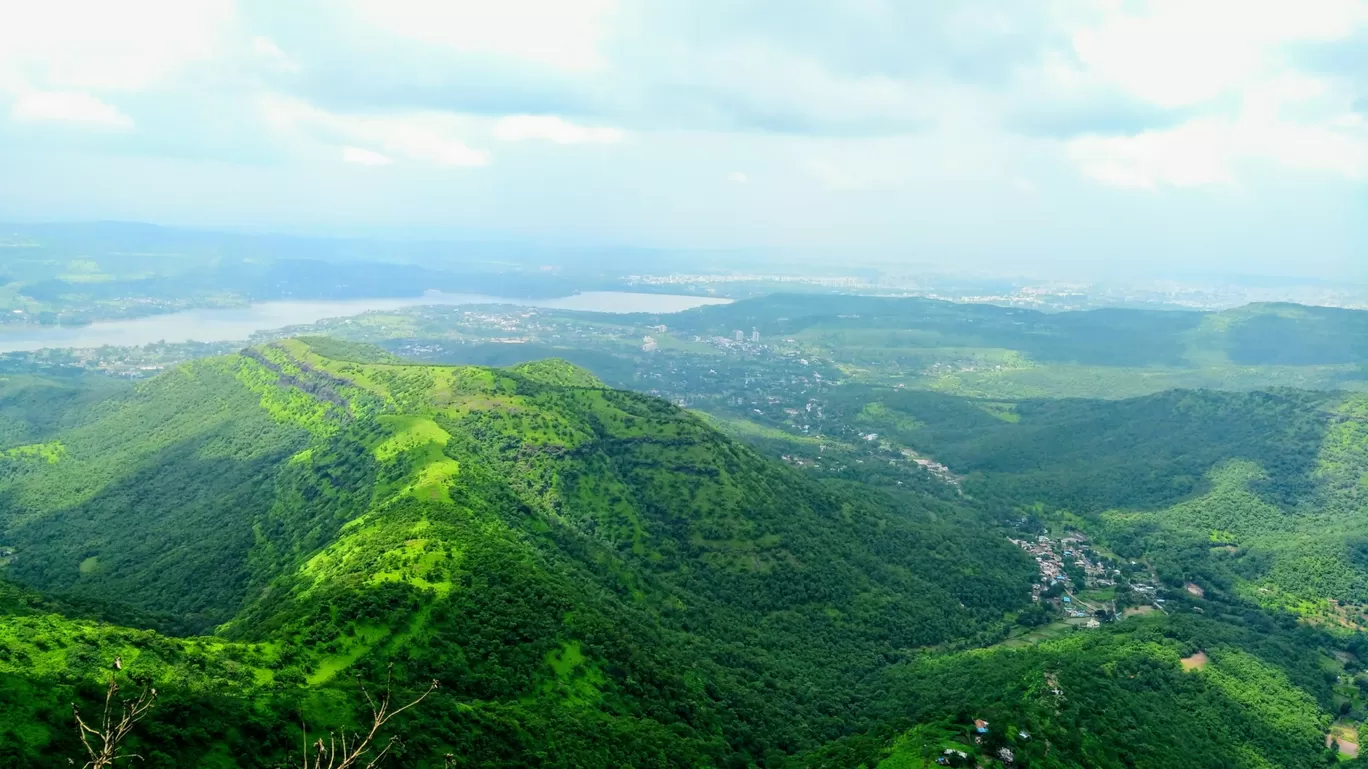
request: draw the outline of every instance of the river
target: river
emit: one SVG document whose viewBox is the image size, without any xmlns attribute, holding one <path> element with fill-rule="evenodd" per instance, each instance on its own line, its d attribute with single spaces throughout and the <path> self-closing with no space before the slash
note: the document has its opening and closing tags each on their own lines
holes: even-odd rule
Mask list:
<svg viewBox="0 0 1368 769">
<path fill-rule="evenodd" d="M 732 300 L 697 296 L 601 291 L 548 299 L 514 299 L 477 295 L 430 292 L 418 297 L 317 301 L 277 301 L 257 303 L 243 308 L 191 310 L 73 327 L 26 326 L 12 330 L 0 329 L 0 353 L 38 350 L 46 348 L 85 348 L 104 346 L 138 346 L 160 342 L 213 342 L 246 340 L 255 332 L 317 322 L 324 319 L 424 305 L 510 304 L 529 307 L 615 313 L 673 313 L 700 306 L 728 303 Z"/>
</svg>

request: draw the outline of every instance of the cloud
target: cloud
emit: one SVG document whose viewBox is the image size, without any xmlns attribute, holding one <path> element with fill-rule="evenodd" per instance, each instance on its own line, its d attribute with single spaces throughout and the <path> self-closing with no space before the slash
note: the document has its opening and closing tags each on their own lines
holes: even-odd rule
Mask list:
<svg viewBox="0 0 1368 769">
<path fill-rule="evenodd" d="M 133 127 L 133 120 L 113 106 L 87 93 L 71 92 L 32 91 L 22 94 L 11 106 L 10 119 L 21 122 L 38 122 L 43 121 L 87 123 L 108 127 L 124 129 Z"/>
<path fill-rule="evenodd" d="M 1270 163 L 1290 171 L 1322 173 L 1352 181 L 1368 180 L 1368 123 L 1348 116 L 1325 125 L 1300 123 L 1245 114 L 1234 120 L 1206 118 L 1190 121 L 1171 129 L 1148 131 L 1132 136 L 1083 136 L 1068 142 L 1068 153 L 1086 176 L 1113 186 L 1153 189 L 1163 186 L 1188 187 L 1236 183 L 1239 167 L 1255 162 Z"/>
<path fill-rule="evenodd" d="M 554 240 L 754 245 L 856 242 L 939 255 L 971 250 L 1049 259 L 1071 251 L 1084 263 L 1121 238 L 1139 253 L 1162 247 L 1164 228 L 1202 228 L 1211 238 L 1203 252 L 1252 253 L 1324 232 L 1316 248 L 1354 265 L 1368 242 L 1359 196 L 1368 177 L 1368 0 L 1053 0 L 1043 3 L 990 0 L 729 0 L 704 7 L 694 0 L 85 0 L 0 1 L 0 197 L 38 217 L 78 197 L 88 213 L 130 211 L 147 218 L 200 211 L 196 224 L 256 221 L 475 227 Z M 138 201 L 110 181 L 105 195 L 84 179 L 84 168 L 109 168 L 107 179 L 139 178 Z M 74 120 L 113 130 L 44 130 Z M 387 166 L 385 173 L 360 173 L 349 165 Z M 166 191 L 195 187 L 206 193 L 189 198 Z"/>
<path fill-rule="evenodd" d="M 1066 136 L 1068 153 L 1085 176 L 1115 186 L 1149 188 L 1236 183 L 1255 164 L 1273 165 L 1288 171 L 1317 173 L 1356 181 L 1368 176 L 1368 135 L 1351 120 L 1357 89 L 1328 64 L 1345 60 L 1342 51 L 1320 58 L 1320 71 L 1299 66 L 1318 59 L 1307 51 L 1334 50 L 1368 26 L 1368 3 L 1361 0 L 1310 0 L 1300 3 L 1236 0 L 1152 0 L 1080 25 L 1071 38 L 1075 59 L 1056 61 L 1045 79 L 1064 92 L 1108 91 L 1126 98 L 1140 117 L 1148 108 L 1155 117 L 1146 125 L 1119 132 L 1079 123 L 1080 135 Z M 1107 100 L 1093 95 L 1082 102 L 1092 109 L 1103 105 Z"/>
<path fill-rule="evenodd" d="M 308 144 L 318 143 L 351 146 L 362 144 L 377 147 L 387 155 L 425 162 L 438 167 L 477 167 L 490 164 L 489 153 L 469 147 L 458 135 L 468 124 L 459 117 L 441 113 L 416 113 L 381 115 L 354 115 L 335 113 L 295 100 L 273 96 L 262 99 L 260 108 L 268 124 L 280 135 Z"/>
<path fill-rule="evenodd" d="M 1068 153 L 1085 175 L 1112 186 L 1151 189 L 1164 185 L 1186 187 L 1233 182 L 1226 145 L 1230 137 L 1229 127 L 1213 121 L 1194 121 L 1174 129 L 1144 132 L 1134 136 L 1085 136 L 1072 140 L 1068 146 Z"/>
<path fill-rule="evenodd" d="M 251 49 L 253 54 L 268 62 L 274 67 L 280 71 L 292 74 L 300 72 L 300 66 L 281 50 L 276 43 L 269 38 L 262 36 L 257 36 L 252 39 Z"/>
<path fill-rule="evenodd" d="M 343 162 L 368 166 L 383 166 L 392 164 L 392 159 L 380 153 L 356 147 L 344 147 L 342 153 Z"/>
<path fill-rule="evenodd" d="M 492 134 L 502 141 L 545 140 L 560 144 L 605 143 L 615 143 L 622 140 L 624 132 L 616 128 L 604 127 L 580 126 L 553 115 L 510 115 L 498 120 L 493 127 Z"/>
<path fill-rule="evenodd" d="M 139 91 L 166 83 L 194 64 L 212 61 L 222 51 L 224 40 L 235 27 L 235 7 L 232 0 L 123 0 L 114 3 L 97 0 L 0 0 L 0 87 L 5 80 L 29 82 L 42 89 L 81 91 Z"/>
<path fill-rule="evenodd" d="M 575 71 L 595 70 L 605 65 L 600 48 L 609 34 L 608 28 L 618 4 L 613 0 L 410 0 L 350 0 L 350 8 L 365 23 L 397 36 L 462 52 L 514 59 L 542 66 Z"/>
<path fill-rule="evenodd" d="M 1360 24 L 1368 23 L 1368 5 L 1356 0 L 1305 0 L 1296 4 L 1274 0 L 1154 0 L 1141 6 L 1142 12 L 1111 14 L 1097 24 L 1083 27 L 1073 35 L 1073 47 L 1084 67 L 1138 98 L 1166 108 L 1193 105 L 1254 83 L 1280 64 L 1275 50 L 1292 43 L 1333 41 L 1348 36 Z"/>
</svg>

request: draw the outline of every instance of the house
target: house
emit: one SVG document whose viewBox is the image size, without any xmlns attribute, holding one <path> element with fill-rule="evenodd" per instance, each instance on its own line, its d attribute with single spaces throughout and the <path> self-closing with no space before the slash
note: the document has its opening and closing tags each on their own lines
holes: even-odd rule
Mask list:
<svg viewBox="0 0 1368 769">
<path fill-rule="evenodd" d="M 986 734 L 989 730 L 989 722 L 979 719 L 974 720 L 975 731 L 979 734 Z"/>
<path fill-rule="evenodd" d="M 1067 604 L 1072 603 L 1072 600 L 1070 596 L 1065 595 L 1065 596 L 1060 597 L 1062 602 Z"/>
<path fill-rule="evenodd" d="M 1101 623 L 1095 618 L 1089 619 L 1085 626 L 1090 629 L 1095 629 L 1099 628 Z"/>
</svg>

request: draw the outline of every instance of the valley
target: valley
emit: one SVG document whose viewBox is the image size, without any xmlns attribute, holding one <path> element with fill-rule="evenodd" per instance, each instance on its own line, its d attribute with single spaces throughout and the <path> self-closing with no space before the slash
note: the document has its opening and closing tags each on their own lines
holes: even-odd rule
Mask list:
<svg viewBox="0 0 1368 769">
<path fill-rule="evenodd" d="M 298 711 L 311 731 L 344 728 L 364 716 L 359 686 L 442 684 L 403 724 L 402 765 L 439 766 L 593 765 L 821 767 L 980 766 L 1322 766 L 1331 732 L 1346 746 L 1368 711 L 1363 498 L 1368 468 L 1368 416 L 1360 393 L 1280 388 L 1281 380 L 1356 382 L 1354 349 L 1224 353 L 1251 359 L 1238 379 L 1225 377 L 1214 335 L 1169 364 L 1173 376 L 1219 381 L 1222 389 L 1133 392 L 1134 383 L 1083 398 L 952 388 L 934 366 L 915 376 L 860 366 L 844 343 L 815 344 L 774 318 L 725 336 L 750 301 L 667 316 L 611 315 L 528 308 L 418 308 L 364 315 L 264 335 L 242 352 L 161 345 L 153 376 L 107 377 L 75 358 L 9 355 L 0 389 L 0 544 L 5 550 L 0 700 L 17 729 L 0 736 L 17 763 L 37 766 L 76 747 L 54 714 L 62 697 L 95 697 L 111 654 L 163 693 L 165 721 L 150 721 L 137 739 L 165 765 L 274 766 L 299 742 Z M 1059 330 L 1062 348 L 1017 341 L 1032 366 L 1063 369 L 1101 354 Z M 1167 319 L 1120 359 L 1089 362 L 1115 371 L 1094 383 L 1124 380 L 1177 321 Z M 188 711 L 211 738 L 186 744 L 172 727 Z M 926 323 L 867 315 L 837 322 Z"/>
</svg>

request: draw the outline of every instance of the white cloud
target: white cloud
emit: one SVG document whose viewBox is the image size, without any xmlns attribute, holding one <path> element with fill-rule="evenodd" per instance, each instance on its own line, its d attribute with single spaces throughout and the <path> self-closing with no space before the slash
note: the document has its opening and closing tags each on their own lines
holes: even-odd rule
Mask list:
<svg viewBox="0 0 1368 769">
<path fill-rule="evenodd" d="M 1352 180 L 1368 180 L 1368 127 L 1351 120 L 1338 120 L 1329 125 L 1307 124 L 1275 119 L 1262 119 L 1248 114 L 1233 120 L 1211 118 L 1195 119 L 1171 129 L 1149 131 L 1133 136 L 1084 136 L 1068 142 L 1068 153 L 1085 175 L 1112 186 L 1154 189 L 1166 185 L 1182 187 L 1235 183 L 1239 165 L 1257 161 L 1276 164 L 1288 170 L 1321 172 Z"/>
<path fill-rule="evenodd" d="M 331 112 L 297 100 L 275 97 L 264 98 L 261 107 L 264 118 L 279 134 L 301 140 L 353 146 L 361 144 L 377 147 L 387 156 L 395 156 L 443 167 L 476 167 L 490 163 L 490 154 L 467 146 L 457 135 L 469 124 L 459 116 L 446 113 L 426 112 L 358 116 Z"/>
<path fill-rule="evenodd" d="M 1086 136 L 1072 140 L 1068 146 L 1068 153 L 1085 175 L 1112 186 L 1154 189 L 1162 184 L 1183 187 L 1232 182 L 1232 176 L 1228 167 L 1230 134 L 1229 127 L 1215 121 L 1195 121 L 1171 130 L 1149 131 L 1133 136 L 1106 137 Z"/>
<path fill-rule="evenodd" d="M 43 0 L 0 0 L 0 87 L 27 82 L 43 89 L 81 91 L 117 90 L 140 91 L 167 81 L 193 62 L 212 60 L 220 51 L 225 37 L 234 29 L 235 13 L 234 0 Z"/>
<path fill-rule="evenodd" d="M 368 166 L 382 166 L 389 165 L 394 161 L 386 155 L 362 148 L 354 147 L 344 147 L 342 154 L 343 162 Z"/>
<path fill-rule="evenodd" d="M 1368 24 L 1368 4 L 1358 0 L 1303 0 L 1294 3 L 1283 0 L 1155 0 L 1135 6 L 1140 12 L 1109 14 L 1100 23 L 1078 29 L 1073 36 L 1074 49 L 1086 69 L 1134 96 L 1165 108 L 1194 105 L 1247 86 L 1283 66 L 1279 48 L 1291 43 L 1326 41 L 1348 38 L 1359 25 Z"/>
<path fill-rule="evenodd" d="M 273 66 L 281 71 L 293 74 L 300 72 L 300 66 L 290 57 L 271 39 L 263 36 L 255 36 L 252 41 L 252 53 L 269 62 Z"/>
<path fill-rule="evenodd" d="M 602 143 L 616 143 L 624 137 L 624 132 L 616 128 L 584 126 L 574 124 L 552 115 L 511 115 L 497 120 L 491 132 L 496 138 L 505 141 L 546 140 L 561 144 Z"/>
<path fill-rule="evenodd" d="M 617 0 L 352 0 L 351 6 L 364 23 L 397 35 L 470 53 L 512 58 L 560 69 L 586 71 L 601 68 L 605 62 L 600 48 L 610 34 L 610 23 L 617 10 Z"/>
<path fill-rule="evenodd" d="M 1296 3 L 1267 0 L 1151 0 L 1078 29 L 1071 38 L 1081 70 L 1051 62 L 1050 79 L 1061 86 L 1111 89 L 1163 109 L 1182 109 L 1193 115 L 1180 125 L 1123 136 L 1081 136 L 1068 141 L 1068 153 L 1085 175 L 1111 185 L 1127 187 L 1193 186 L 1236 182 L 1241 166 L 1255 162 L 1355 179 L 1368 178 L 1368 133 L 1352 121 L 1355 93 L 1352 82 L 1298 71 L 1287 47 L 1348 39 L 1368 24 L 1368 3 L 1363 0 L 1308 0 Z"/>
<path fill-rule="evenodd" d="M 740 171 L 731 171 L 726 177 L 728 181 L 734 184 L 745 184 L 749 182 L 749 178 L 748 175 Z"/>
<path fill-rule="evenodd" d="M 10 115 L 12 120 L 23 122 L 34 122 L 47 121 L 89 123 L 116 128 L 131 128 L 134 124 L 131 118 L 114 107 L 87 93 L 74 92 L 31 91 L 21 94 L 11 106 Z"/>
</svg>

